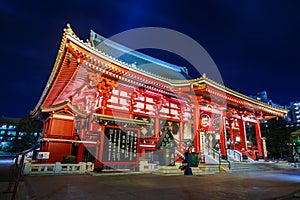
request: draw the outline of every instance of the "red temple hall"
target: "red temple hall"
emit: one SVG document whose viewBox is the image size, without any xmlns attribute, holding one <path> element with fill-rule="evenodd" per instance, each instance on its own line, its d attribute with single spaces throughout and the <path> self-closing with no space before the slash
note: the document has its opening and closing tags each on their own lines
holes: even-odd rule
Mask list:
<svg viewBox="0 0 300 200">
<path fill-rule="evenodd" d="M 186 68 L 167 63 L 136 51 L 129 51 L 128 48 L 91 31 L 91 38 L 85 42 L 78 38 L 69 25 L 64 31 L 62 39 L 52 72 L 44 90 L 35 108 L 32 112 L 32 116 L 44 122 L 41 152 L 48 152 L 49 158 L 40 160 L 40 162 L 49 163 L 61 162 L 65 156 L 72 155 L 76 156 L 77 162 L 93 162 L 96 168 L 102 168 L 108 166 L 115 168 L 122 168 L 137 169 L 141 160 L 161 166 L 171 165 L 177 162 L 183 162 L 187 149 L 199 156 L 200 163 L 205 163 L 214 151 L 223 159 L 234 159 L 238 160 L 247 159 L 252 160 L 267 159 L 266 138 L 261 137 L 260 122 L 275 117 L 287 115 L 287 110 L 275 107 L 256 100 L 226 87 L 212 80 L 203 73 L 201 77 L 194 79 L 189 76 Z"/>
</svg>

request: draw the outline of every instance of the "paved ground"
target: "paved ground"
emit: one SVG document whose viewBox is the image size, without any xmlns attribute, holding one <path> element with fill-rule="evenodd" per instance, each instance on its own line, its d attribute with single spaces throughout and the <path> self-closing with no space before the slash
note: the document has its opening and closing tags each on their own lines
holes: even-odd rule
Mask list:
<svg viewBox="0 0 300 200">
<path fill-rule="evenodd" d="M 86 200 L 93 199 L 108 199 L 137 200 L 141 199 L 145 200 L 149 199 L 154 200 L 183 199 L 212 199 L 216 200 L 221 199 L 232 199 L 236 200 L 241 199 L 300 199 L 300 170 L 275 170 L 277 171 L 259 172 L 251 172 L 235 174 L 222 174 L 198 176 L 160 176 L 148 174 L 140 175 L 108 176 L 75 175 L 49 176 L 29 176 L 25 177 L 24 182 L 21 182 L 16 199 L 36 199 L 40 200 L 47 199 L 82 199 Z M 7 166 L 1 166 L 0 171 L 1 179 L 0 184 L 0 188 L 3 192 L 7 186 Z M 10 195 L 0 193 L 0 199 L 10 199 Z M 296 192 L 299 198 L 292 197 Z"/>
</svg>

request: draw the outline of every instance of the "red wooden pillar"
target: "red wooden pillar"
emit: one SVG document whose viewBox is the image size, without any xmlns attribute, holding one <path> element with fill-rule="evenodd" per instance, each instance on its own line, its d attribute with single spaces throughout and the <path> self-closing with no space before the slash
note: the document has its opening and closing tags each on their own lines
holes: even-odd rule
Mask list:
<svg viewBox="0 0 300 200">
<path fill-rule="evenodd" d="M 241 117 L 239 120 L 239 123 L 240 137 L 241 149 L 242 147 L 242 152 L 247 150 L 246 136 L 245 127 L 245 123 L 242 116 Z"/>
<path fill-rule="evenodd" d="M 155 110 L 155 116 L 156 114 L 155 123 L 155 130 L 154 128 L 155 134 L 155 142 L 158 142 L 160 135 L 160 117 L 159 119 L 160 114 L 160 110 L 162 109 L 164 101 L 163 99 L 158 98 L 153 101 L 156 103 Z"/>
<path fill-rule="evenodd" d="M 154 132 L 155 130 L 155 142 L 158 142 L 160 135 L 160 121 L 159 116 L 160 115 L 156 114 L 155 123 L 155 127 Z"/>
<path fill-rule="evenodd" d="M 184 124 L 181 118 L 180 125 L 180 131 L 179 140 L 182 141 L 183 141 L 184 135 Z"/>
<path fill-rule="evenodd" d="M 194 149 L 195 153 L 199 153 L 200 151 L 200 134 L 198 130 L 200 129 L 199 124 L 200 117 L 199 108 L 198 102 L 194 102 Z"/>
<path fill-rule="evenodd" d="M 264 157 L 264 153 L 262 143 L 261 133 L 260 126 L 260 122 L 258 119 L 256 123 L 255 122 L 256 137 L 257 143 L 258 153 L 259 159 L 263 159 Z"/>
<path fill-rule="evenodd" d="M 233 119 L 229 119 L 228 121 L 229 123 L 230 137 L 230 148 L 234 150 L 235 148 L 235 141 L 236 141 L 235 137 L 236 137 L 234 132 L 233 129 L 233 125 L 234 121 Z"/>
<path fill-rule="evenodd" d="M 100 127 L 100 139 L 97 139 L 97 141 L 95 145 L 96 145 L 95 148 L 95 163 L 99 164 L 98 165 L 97 167 L 101 167 L 99 166 L 103 163 L 100 162 L 103 160 L 104 142 L 105 132 L 105 127 L 106 126 L 102 125 Z"/>
<path fill-rule="evenodd" d="M 224 131 L 225 127 L 225 118 L 223 116 L 223 112 L 220 116 L 220 120 L 219 124 L 220 122 L 219 128 L 220 126 L 220 141 L 221 155 L 223 159 L 227 159 L 226 143 L 225 130 Z"/>
<path fill-rule="evenodd" d="M 144 158 L 145 158 L 146 152 L 145 148 L 141 148 L 141 157 Z"/>
<path fill-rule="evenodd" d="M 83 159 L 84 145 L 83 143 L 77 143 L 78 147 L 78 151 L 77 160 L 78 162 L 82 162 Z"/>
<path fill-rule="evenodd" d="M 134 107 L 136 94 L 132 94 L 131 99 L 127 102 L 129 102 L 129 116 L 132 120 L 134 117 L 133 113 Z"/>
</svg>

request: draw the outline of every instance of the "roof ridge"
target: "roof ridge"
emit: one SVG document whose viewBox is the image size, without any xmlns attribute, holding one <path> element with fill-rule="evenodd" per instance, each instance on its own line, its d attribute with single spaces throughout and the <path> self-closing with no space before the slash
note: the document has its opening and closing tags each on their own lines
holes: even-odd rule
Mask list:
<svg viewBox="0 0 300 200">
<path fill-rule="evenodd" d="M 91 30 L 90 35 L 90 39 L 91 41 L 99 39 L 99 42 L 109 46 L 122 52 L 122 54 L 120 55 L 128 54 L 132 55 L 144 60 L 166 67 L 175 71 L 179 72 L 184 71 L 185 73 L 187 69 L 185 66 L 181 66 L 170 63 L 165 61 L 148 55 L 140 52 L 136 50 L 130 48 L 122 44 L 116 42 L 99 34 L 93 30 Z M 92 43 L 96 49 L 100 50 L 99 47 L 98 49 L 93 41 Z M 120 59 L 116 58 L 117 59 L 119 60 Z"/>
</svg>

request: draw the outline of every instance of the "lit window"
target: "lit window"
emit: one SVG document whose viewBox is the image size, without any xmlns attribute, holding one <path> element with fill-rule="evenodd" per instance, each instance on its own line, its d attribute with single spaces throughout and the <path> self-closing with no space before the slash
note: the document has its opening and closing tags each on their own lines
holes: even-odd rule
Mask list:
<svg viewBox="0 0 300 200">
<path fill-rule="evenodd" d="M 24 132 L 19 132 L 19 136 L 23 136 L 27 133 Z"/>
<path fill-rule="evenodd" d="M 153 106 L 153 105 L 146 104 L 146 109 L 151 110 L 155 110 Z"/>
<path fill-rule="evenodd" d="M 144 108 L 144 104 L 143 103 L 137 102 L 136 105 L 137 108 Z"/>
<path fill-rule="evenodd" d="M 120 99 L 120 104 L 124 105 L 128 105 L 128 103 L 127 99 Z"/>
<path fill-rule="evenodd" d="M 171 109 L 171 114 L 178 115 L 178 111 L 176 110 Z"/>
<path fill-rule="evenodd" d="M 113 96 L 112 98 L 111 96 L 111 102 L 116 103 L 118 103 L 118 98 Z"/>
<path fill-rule="evenodd" d="M 120 96 L 124 97 L 128 97 L 127 92 L 121 91 L 120 92 Z"/>
<path fill-rule="evenodd" d="M 12 136 L 16 136 L 16 131 L 8 131 L 7 135 Z"/>
<path fill-rule="evenodd" d="M 112 90 L 112 94 L 114 95 L 118 95 L 118 90 Z"/>
<path fill-rule="evenodd" d="M 146 100 L 147 101 L 145 102 L 154 103 L 153 98 L 148 98 L 147 96 Z"/>
</svg>

